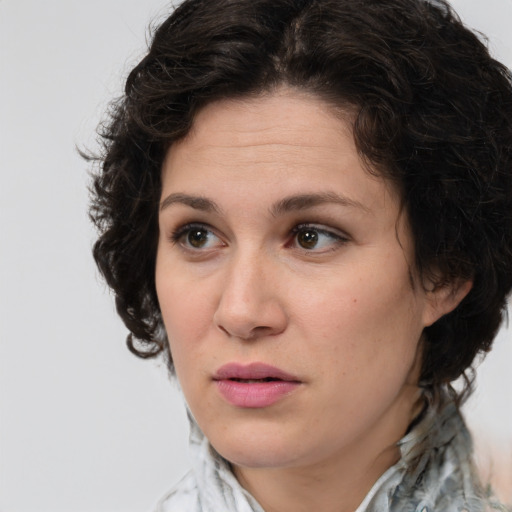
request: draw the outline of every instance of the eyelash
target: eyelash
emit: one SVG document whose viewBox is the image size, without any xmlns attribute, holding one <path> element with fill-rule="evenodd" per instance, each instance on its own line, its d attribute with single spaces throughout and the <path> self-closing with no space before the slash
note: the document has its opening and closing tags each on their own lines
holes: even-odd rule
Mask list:
<svg viewBox="0 0 512 512">
<path fill-rule="evenodd" d="M 287 242 L 286 247 L 295 246 L 295 248 L 309 254 L 320 253 L 315 247 L 309 249 L 298 245 L 297 238 L 300 233 L 309 231 L 321 235 L 328 237 L 331 241 L 329 245 L 334 245 L 321 252 L 330 252 L 349 241 L 349 237 L 333 230 L 327 229 L 311 223 L 303 223 L 295 226 L 290 230 L 290 234 L 293 235 L 291 240 Z M 208 232 L 220 239 L 215 233 L 212 227 L 207 224 L 197 223 L 190 223 L 182 226 L 172 232 L 169 238 L 173 244 L 180 244 L 186 250 L 197 252 L 205 249 L 202 247 L 193 248 L 183 239 L 194 230 Z"/>
<path fill-rule="evenodd" d="M 349 240 L 348 236 L 342 234 L 333 230 L 327 229 L 316 224 L 308 223 L 304 223 L 296 226 L 291 230 L 293 237 L 292 243 L 297 244 L 297 236 L 302 232 L 310 231 L 325 236 L 330 239 L 330 243 L 331 247 L 321 252 L 329 252 L 348 242 Z M 299 247 L 297 248 L 308 253 L 319 252 L 318 250 L 303 248 L 305 247 Z"/>
<path fill-rule="evenodd" d="M 197 223 L 190 223 L 182 226 L 177 229 L 171 233 L 170 240 L 175 244 L 180 243 L 185 236 L 193 231 L 194 229 L 200 231 L 206 231 L 210 233 L 214 233 L 212 227 L 207 224 Z"/>
</svg>

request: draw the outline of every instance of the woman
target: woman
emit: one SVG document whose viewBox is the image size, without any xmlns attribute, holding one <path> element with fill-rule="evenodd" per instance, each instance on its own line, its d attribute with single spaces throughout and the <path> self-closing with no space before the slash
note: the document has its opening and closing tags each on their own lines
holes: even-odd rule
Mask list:
<svg viewBox="0 0 512 512">
<path fill-rule="evenodd" d="M 103 132 L 105 148 L 101 169 L 95 177 L 92 217 L 101 231 L 94 250 L 97 263 L 116 295 L 117 309 L 130 331 L 128 348 L 143 358 L 165 354 L 181 385 L 190 412 L 194 470 L 160 502 L 159 511 L 451 511 L 499 508 L 476 481 L 471 460 L 471 440 L 457 408 L 471 390 L 471 365 L 476 355 L 489 350 L 501 320 L 512 281 L 512 85 L 509 71 L 491 58 L 482 42 L 464 27 L 444 1 L 411 0 L 187 0 L 155 31 L 149 53 L 128 76 L 125 96 L 113 106 L 111 121 Z M 466 387 L 457 393 L 449 383 L 463 375 Z"/>
</svg>

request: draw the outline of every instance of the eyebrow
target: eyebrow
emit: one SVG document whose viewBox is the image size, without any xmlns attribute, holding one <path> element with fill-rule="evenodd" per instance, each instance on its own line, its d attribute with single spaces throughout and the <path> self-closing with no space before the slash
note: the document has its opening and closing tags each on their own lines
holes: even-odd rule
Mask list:
<svg viewBox="0 0 512 512">
<path fill-rule="evenodd" d="M 313 207 L 331 203 L 346 207 L 357 208 L 367 213 L 371 212 L 368 208 L 360 202 L 332 192 L 323 192 L 325 193 L 305 194 L 295 195 L 284 198 L 273 205 L 270 209 L 271 215 L 275 217 L 289 212 L 305 210 Z M 165 209 L 174 204 L 182 204 L 201 211 L 220 214 L 222 209 L 212 200 L 202 196 L 195 196 L 182 193 L 172 193 L 160 202 L 160 211 Z"/>
<path fill-rule="evenodd" d="M 370 213 L 370 209 L 358 201 L 354 200 L 342 195 L 337 194 L 333 192 L 323 192 L 325 193 L 306 194 L 296 195 L 285 198 L 281 200 L 271 207 L 270 211 L 273 216 L 277 216 L 284 213 L 294 211 L 299 211 L 330 203 L 340 205 L 344 207 L 348 207 L 360 209 L 366 213 Z"/>
<path fill-rule="evenodd" d="M 174 193 L 167 196 L 160 204 L 160 211 L 174 204 L 182 204 L 190 207 L 199 210 L 211 213 L 215 213 L 219 214 L 221 210 L 216 204 L 215 202 L 207 198 L 200 196 L 196 196 L 180 193 Z"/>
</svg>

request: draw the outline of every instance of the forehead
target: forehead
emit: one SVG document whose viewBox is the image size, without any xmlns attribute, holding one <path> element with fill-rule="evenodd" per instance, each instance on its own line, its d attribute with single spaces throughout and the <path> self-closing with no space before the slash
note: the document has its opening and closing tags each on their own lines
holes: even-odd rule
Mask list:
<svg viewBox="0 0 512 512">
<path fill-rule="evenodd" d="M 167 154 L 163 164 L 164 181 L 170 185 L 180 173 L 180 169 L 187 168 L 187 178 L 190 182 L 208 179 L 208 174 L 229 174 L 231 178 L 237 177 L 242 182 L 271 172 L 296 182 L 302 178 L 323 177 L 327 186 L 329 178 L 345 175 L 363 173 L 362 181 L 368 181 L 395 197 L 395 188 L 362 161 L 354 141 L 352 127 L 354 112 L 352 107 L 336 107 L 316 96 L 300 90 L 283 88 L 274 92 L 246 98 L 214 101 L 199 111 L 187 136 L 173 144 Z M 174 176 L 168 175 L 172 169 Z"/>
<path fill-rule="evenodd" d="M 350 110 L 332 106 L 318 97 L 298 89 L 281 88 L 275 91 L 242 98 L 221 100 L 209 103 L 198 112 L 186 139 L 200 139 L 213 145 L 217 143 L 222 146 L 228 133 L 231 145 L 243 148 L 258 144 L 285 144 L 289 143 L 306 147 L 330 148 L 339 136 L 351 136 L 353 116 Z"/>
</svg>

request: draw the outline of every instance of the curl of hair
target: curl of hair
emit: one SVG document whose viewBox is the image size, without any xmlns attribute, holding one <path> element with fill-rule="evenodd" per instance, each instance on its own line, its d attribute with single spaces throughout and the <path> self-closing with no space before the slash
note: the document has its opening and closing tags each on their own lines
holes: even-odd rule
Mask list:
<svg viewBox="0 0 512 512">
<path fill-rule="evenodd" d="M 510 71 L 491 57 L 483 41 L 463 25 L 446 2 L 418 0 L 185 0 L 155 31 L 147 54 L 128 76 L 124 96 L 111 105 L 110 118 L 101 131 L 103 151 L 92 189 L 91 216 L 101 234 L 93 250 L 98 266 L 115 293 L 117 310 L 131 333 L 128 343 L 131 350 L 141 357 L 152 357 L 167 349 L 154 281 L 158 231 L 158 211 L 161 189 L 160 174 L 163 157 L 175 141 L 187 135 L 198 109 L 215 100 L 263 94 L 283 85 L 314 93 L 330 104 L 355 111 L 353 131 L 358 150 L 372 171 L 392 181 L 400 192 L 415 240 L 415 263 L 420 273 L 440 286 L 471 278 L 474 286 L 459 307 L 426 329 L 421 383 L 434 392 L 465 373 L 478 353 L 488 351 L 502 320 L 512 283 L 512 88 Z"/>
</svg>

